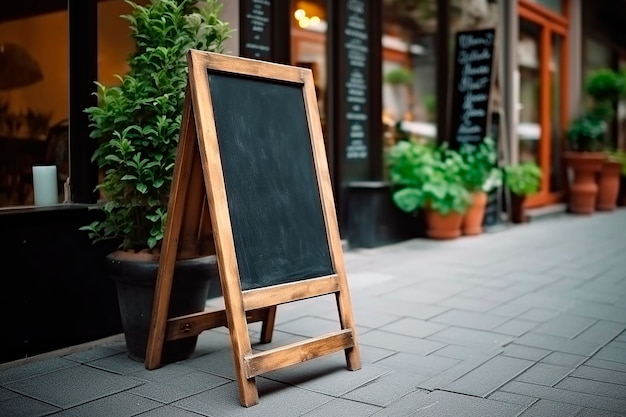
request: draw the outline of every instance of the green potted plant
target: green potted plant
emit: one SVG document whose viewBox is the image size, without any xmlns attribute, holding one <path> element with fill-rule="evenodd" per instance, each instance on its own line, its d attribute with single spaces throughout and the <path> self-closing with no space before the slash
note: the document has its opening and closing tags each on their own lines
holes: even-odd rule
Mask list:
<svg viewBox="0 0 626 417">
<path fill-rule="evenodd" d="M 97 187 L 105 201 L 96 208 L 102 211 L 102 219 L 82 227 L 94 242 L 111 238 L 119 243 L 119 249 L 105 258 L 107 267 L 117 286 L 123 325 L 129 357 L 144 361 L 161 243 L 164 231 L 188 74 L 187 52 L 190 48 L 223 53 L 224 41 L 231 35 L 228 24 L 218 19 L 222 5 L 216 0 L 197 2 L 193 0 L 153 0 L 144 7 L 128 0 L 132 13 L 123 16 L 130 24 L 131 34 L 136 44 L 135 52 L 128 57 L 129 73 L 119 77 L 120 86 L 107 87 L 98 83 L 98 105 L 86 109 L 92 129 L 91 137 L 99 142 L 92 159 L 100 169 L 103 178 Z M 204 310 L 210 277 L 216 277 L 214 256 L 194 253 L 179 257 L 175 269 L 172 299 L 182 301 L 181 305 L 170 303 L 169 316 L 177 316 Z M 165 343 L 163 361 L 179 360 L 189 356 L 195 348 L 196 337 Z"/>
<path fill-rule="evenodd" d="M 585 81 L 585 92 L 597 102 L 606 101 L 615 101 L 626 94 L 626 78 L 623 73 L 615 71 L 609 68 L 600 68 L 589 74 Z"/>
<path fill-rule="evenodd" d="M 459 153 L 450 149 L 445 145 L 436 146 L 432 144 L 412 140 L 398 142 L 390 151 L 388 158 L 390 173 L 390 178 L 395 187 L 392 197 L 395 204 L 403 211 L 409 213 L 424 209 L 426 217 L 426 236 L 437 239 L 452 239 L 461 235 L 461 227 L 463 216 L 470 202 L 470 197 L 462 178 L 462 174 L 466 169 L 466 165 Z"/>
<path fill-rule="evenodd" d="M 615 107 L 617 100 L 626 94 L 626 78 L 624 73 L 615 71 L 609 68 L 603 68 L 590 73 L 585 82 L 585 93 L 594 100 L 588 111 L 571 122 L 567 130 L 568 150 L 563 154 L 566 165 L 573 173 L 573 179 L 569 189 L 569 208 L 571 212 L 581 214 L 591 214 L 596 210 L 599 187 L 604 187 L 615 181 L 616 172 L 615 163 L 607 159 L 607 155 L 604 151 L 608 124 L 613 117 Z M 603 190 L 601 195 L 607 195 L 607 190 Z M 601 178 L 598 183 L 596 177 Z M 603 203 L 599 206 L 605 207 Z"/>
<path fill-rule="evenodd" d="M 524 205 L 527 196 L 537 193 L 541 187 L 542 172 L 539 166 L 533 162 L 524 162 L 524 163 L 509 165 L 504 167 L 504 182 L 505 186 L 510 193 L 511 201 L 511 221 L 514 223 L 522 223 L 528 221 L 524 211 Z"/>
<path fill-rule="evenodd" d="M 491 191 L 496 183 L 500 176 L 500 172 L 497 166 L 497 154 L 495 141 L 490 137 L 486 137 L 478 144 L 474 144 L 466 143 L 461 146 L 459 152 L 465 163 L 465 169 L 462 174 L 464 184 L 471 195 L 471 203 L 466 212 L 463 221 L 462 230 L 464 235 L 476 235 L 482 233 L 482 227 L 487 201 L 487 193 Z"/>
</svg>

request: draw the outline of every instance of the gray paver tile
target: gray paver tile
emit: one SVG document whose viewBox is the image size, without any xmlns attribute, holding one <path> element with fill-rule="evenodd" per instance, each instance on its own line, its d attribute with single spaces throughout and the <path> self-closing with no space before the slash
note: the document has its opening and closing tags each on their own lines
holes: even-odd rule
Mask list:
<svg viewBox="0 0 626 417">
<path fill-rule="evenodd" d="M 588 359 L 587 357 L 578 355 L 569 354 L 561 352 L 552 352 L 547 356 L 541 359 L 541 362 L 564 367 L 569 367 L 573 369 L 577 367 Z"/>
<path fill-rule="evenodd" d="M 347 370 L 345 357 L 343 352 L 326 356 L 285 368 L 277 370 L 264 374 L 266 378 L 336 397 L 340 397 L 346 393 L 370 382 L 391 371 L 387 368 L 374 365 L 363 365 L 361 369 L 354 371 Z"/>
<path fill-rule="evenodd" d="M 424 338 L 446 328 L 447 326 L 413 318 L 402 318 L 385 326 L 385 331 L 399 334 L 419 338 Z"/>
<path fill-rule="evenodd" d="M 166 405 L 147 411 L 147 412 L 136 415 L 138 417 L 201 417 L 202 415 L 178 408 L 173 406 Z"/>
<path fill-rule="evenodd" d="M 443 292 L 430 291 L 416 286 L 415 287 L 401 288 L 386 294 L 389 299 L 406 301 L 418 304 L 434 304 L 449 297 L 450 294 Z"/>
<path fill-rule="evenodd" d="M 588 356 L 592 354 L 599 346 L 591 342 L 579 341 L 557 336 L 553 336 L 539 333 L 529 332 L 516 339 L 515 343 L 523 345 L 561 352 Z"/>
<path fill-rule="evenodd" d="M 396 353 L 396 352 L 392 350 L 375 347 L 359 344 L 359 348 L 362 363 L 366 363 L 373 364 L 379 361 Z"/>
<path fill-rule="evenodd" d="M 61 408 L 67 408 L 78 405 L 126 390 L 141 384 L 141 382 L 85 366 L 76 366 L 10 383 L 4 386 L 10 389 L 33 398 Z"/>
<path fill-rule="evenodd" d="M 516 404 L 528 407 L 539 399 L 531 397 L 507 392 L 497 391 L 488 396 L 489 399 Z"/>
<path fill-rule="evenodd" d="M 573 338 L 594 324 L 597 320 L 566 314 L 562 314 L 549 320 L 538 326 L 533 330 L 534 332 L 547 334 L 555 336 L 560 336 L 569 338 Z"/>
<path fill-rule="evenodd" d="M 359 343 L 365 345 L 389 349 L 402 352 L 426 355 L 435 351 L 445 346 L 445 343 L 423 339 L 420 339 L 378 330 L 374 330 L 359 336 Z"/>
<path fill-rule="evenodd" d="M 541 308 L 533 308 L 518 316 L 517 319 L 522 319 L 530 321 L 541 322 L 545 322 L 559 315 L 559 312 L 554 310 Z"/>
<path fill-rule="evenodd" d="M 585 362 L 585 365 L 597 368 L 613 370 L 622 372 L 626 372 L 626 364 L 609 360 L 597 359 L 594 357 Z"/>
<path fill-rule="evenodd" d="M 598 321 L 589 328 L 584 331 L 576 337 L 576 340 L 580 340 L 598 343 L 606 342 L 607 343 L 612 340 L 618 335 L 626 329 L 626 324 L 606 321 Z"/>
<path fill-rule="evenodd" d="M 472 298 L 461 296 L 453 296 L 439 302 L 438 301 L 438 305 L 447 306 L 447 307 L 478 312 L 486 312 L 502 304 L 502 302 L 498 301 Z"/>
<path fill-rule="evenodd" d="M 529 311 L 530 307 L 524 305 L 512 303 L 506 303 L 492 309 L 488 310 L 489 314 L 501 316 L 511 318 L 517 317 Z"/>
<path fill-rule="evenodd" d="M 507 318 L 500 316 L 461 310 L 453 309 L 431 319 L 430 322 L 440 323 L 480 330 L 490 330 L 507 321 Z"/>
<path fill-rule="evenodd" d="M 533 321 L 518 319 L 512 319 L 493 329 L 491 329 L 495 332 L 500 333 L 512 336 L 520 336 L 536 328 L 538 323 Z"/>
<path fill-rule="evenodd" d="M 593 291 L 588 289 L 583 286 L 579 288 L 570 290 L 566 293 L 566 297 L 588 302 L 596 302 L 601 303 L 612 304 L 618 301 L 621 296 L 615 293 L 605 292 L 601 292 L 597 291 L 598 286 L 593 286 L 595 287 Z"/>
<path fill-rule="evenodd" d="M 625 417 L 626 415 L 621 413 L 619 414 L 606 411 L 597 409 L 589 408 L 585 408 L 579 412 L 575 417 Z"/>
<path fill-rule="evenodd" d="M 626 350 L 613 347 L 609 345 L 604 347 L 594 355 L 594 359 L 598 359 L 603 360 L 615 362 L 623 364 L 626 364 Z"/>
<path fill-rule="evenodd" d="M 519 416 L 522 417 L 544 417 L 548 416 L 553 417 L 573 417 L 582 410 L 582 407 L 542 399 L 532 405 Z"/>
<path fill-rule="evenodd" d="M 504 347 L 503 355 L 523 359 L 534 361 L 538 361 L 550 353 L 549 351 L 543 349 L 539 349 L 525 346 L 517 345 L 513 343 Z"/>
<path fill-rule="evenodd" d="M 5 401 L 0 401 L 0 415 L 3 417 L 34 417 L 45 416 L 61 409 L 61 408 L 30 398 L 23 396 L 18 396 Z"/>
<path fill-rule="evenodd" d="M 256 379 L 259 396 L 259 401 L 256 405 L 245 408 L 240 405 L 237 384 L 233 382 L 180 400 L 170 405 L 204 415 L 226 417 L 234 416 L 263 417 L 280 415 L 285 416 L 297 416 L 311 411 L 332 400 L 333 397 L 270 380 L 261 377 Z M 289 397 L 289 401 L 284 400 Z"/>
<path fill-rule="evenodd" d="M 145 365 L 141 362 L 130 359 L 125 352 L 110 356 L 109 356 L 89 362 L 89 366 L 122 375 L 128 375 L 145 370 Z"/>
<path fill-rule="evenodd" d="M 515 393 L 569 404 L 615 412 L 620 412 L 626 409 L 626 401 L 618 400 L 607 401 L 607 397 L 599 396 L 583 393 L 538 385 L 525 383 L 516 381 L 512 381 L 501 388 L 502 391 Z"/>
<path fill-rule="evenodd" d="M 120 349 L 102 346 L 96 346 L 96 347 L 82 351 L 76 352 L 62 357 L 66 359 L 81 363 L 84 363 L 107 357 L 116 355 L 122 352 Z"/>
<path fill-rule="evenodd" d="M 55 415 L 55 417 L 108 417 L 112 416 L 119 417 L 128 417 L 135 416 L 139 414 L 162 406 L 162 403 L 131 394 L 127 392 L 123 392 L 71 408 Z"/>
<path fill-rule="evenodd" d="M 12 398 L 19 397 L 19 394 L 1 387 L 0 388 L 0 402 L 5 401 Z"/>
<path fill-rule="evenodd" d="M 401 370 L 414 373 L 428 377 L 436 375 L 458 364 L 460 360 L 431 355 L 426 356 L 422 355 L 417 355 L 400 352 L 394 355 L 377 362 L 376 365 L 400 371 Z"/>
<path fill-rule="evenodd" d="M 382 408 L 372 405 L 359 402 L 351 401 L 339 398 L 331 401 L 309 412 L 302 415 L 304 417 L 327 417 L 332 415 L 336 415 L 344 417 L 364 417 L 371 416 L 377 412 Z"/>
<path fill-rule="evenodd" d="M 426 379 L 424 376 L 408 372 L 395 370 L 380 377 L 371 383 L 359 387 L 345 394 L 343 398 L 383 407 L 388 405 L 411 392 L 416 390 L 417 385 Z"/>
<path fill-rule="evenodd" d="M 376 312 L 376 313 L 369 311 L 359 311 L 357 316 L 355 312 L 355 321 L 359 326 L 366 327 L 373 329 L 381 327 L 398 319 L 398 316 Z M 334 316 L 336 317 L 338 313 L 333 312 Z"/>
<path fill-rule="evenodd" d="M 472 370 L 444 387 L 446 390 L 476 396 L 485 397 L 532 366 L 533 362 L 521 359 L 498 356 Z"/>
<path fill-rule="evenodd" d="M 300 318 L 277 325 L 275 328 L 280 331 L 306 337 L 316 337 L 328 333 L 337 331 L 341 329 L 340 324 L 337 320 L 333 321 L 311 316 L 305 316 Z"/>
<path fill-rule="evenodd" d="M 397 401 L 375 415 L 382 417 L 404 417 L 408 416 L 417 417 L 429 417 L 433 416 L 442 417 L 510 417 L 517 416 L 525 407 L 515 404 L 485 399 L 479 399 L 474 397 L 442 391 L 436 391 L 426 394 L 421 391 L 417 391 L 406 396 Z"/>
<path fill-rule="evenodd" d="M 160 377 L 155 381 L 143 384 L 131 390 L 131 393 L 163 403 L 170 403 L 180 399 L 230 382 L 231 380 L 195 370 L 194 371 L 174 377 Z"/>
<path fill-rule="evenodd" d="M 620 307 L 615 307 L 600 303 L 586 303 L 572 308 L 571 312 L 581 316 L 602 320 L 613 321 L 621 323 L 626 323 L 626 315 L 624 314 L 624 309 Z"/>
<path fill-rule="evenodd" d="M 39 375 L 67 368 L 77 366 L 76 362 L 75 362 L 62 358 L 55 357 L 43 360 L 39 360 L 21 365 L 5 369 L 0 372 L 0 384 L 4 385 L 10 382 L 28 378 Z"/>
<path fill-rule="evenodd" d="M 457 344 L 465 346 L 474 347 L 478 346 L 485 347 L 490 347 L 494 348 L 506 345 L 513 340 L 511 337 L 491 332 L 453 327 L 449 327 L 435 334 L 428 337 L 428 339 L 444 343 Z"/>
<path fill-rule="evenodd" d="M 464 346 L 454 345 L 447 345 L 431 354 L 430 356 L 441 356 L 455 359 L 464 360 L 482 356 L 486 353 L 484 349 L 477 348 Z"/>
<path fill-rule="evenodd" d="M 572 368 L 542 363 L 536 363 L 522 374 L 515 378 L 518 381 L 540 385 L 553 386 L 559 382 L 571 372 Z"/>
<path fill-rule="evenodd" d="M 569 377 L 558 383 L 555 387 L 563 389 L 591 394 L 601 396 L 605 396 L 619 399 L 626 400 L 626 389 L 623 385 L 609 383 L 574 377 Z"/>
<path fill-rule="evenodd" d="M 572 376 L 604 382 L 616 384 L 626 385 L 626 372 L 614 371 L 615 370 L 603 369 L 584 365 L 577 368 L 576 370 L 572 372 Z"/>
</svg>

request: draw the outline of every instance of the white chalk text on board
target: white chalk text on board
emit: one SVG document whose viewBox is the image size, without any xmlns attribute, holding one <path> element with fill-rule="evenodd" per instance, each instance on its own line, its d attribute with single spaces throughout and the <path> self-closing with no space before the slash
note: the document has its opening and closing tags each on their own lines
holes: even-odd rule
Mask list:
<svg viewBox="0 0 626 417">
<path fill-rule="evenodd" d="M 246 56 L 257 59 L 269 60 L 272 56 L 271 43 L 271 0 L 247 0 L 245 4 L 246 10 L 245 19 L 249 35 L 249 39 L 245 43 L 244 47 Z"/>
<path fill-rule="evenodd" d="M 350 160 L 361 159 L 367 159 L 368 153 L 368 142 L 367 138 L 368 126 L 368 81 L 369 77 L 367 64 L 369 56 L 367 24 L 366 3 L 361 0 L 350 0 L 347 4 L 348 11 L 344 28 L 344 35 L 346 55 L 346 77 L 345 81 L 346 97 L 346 111 L 345 115 L 347 131 L 346 158 Z"/>
<path fill-rule="evenodd" d="M 489 118 L 489 107 L 492 79 L 493 53 L 495 38 L 494 28 L 476 31 L 458 32 L 456 36 L 456 49 L 454 67 L 455 72 L 454 77 L 452 105 L 452 138 L 456 145 L 467 142 L 480 142 L 487 134 L 487 122 Z"/>
</svg>

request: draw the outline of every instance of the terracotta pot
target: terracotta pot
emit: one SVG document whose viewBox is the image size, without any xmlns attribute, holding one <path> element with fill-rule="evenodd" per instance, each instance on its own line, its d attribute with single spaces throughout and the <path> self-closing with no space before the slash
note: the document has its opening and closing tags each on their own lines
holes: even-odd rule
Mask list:
<svg viewBox="0 0 626 417">
<path fill-rule="evenodd" d="M 596 181 L 596 173 L 601 171 L 603 163 L 607 156 L 601 152 L 564 152 L 564 159 L 566 163 L 573 171 L 574 177 L 569 190 L 569 208 L 572 213 L 581 214 L 590 214 L 595 211 L 598 188 Z"/>
<path fill-rule="evenodd" d="M 477 235 L 482 233 L 483 229 L 483 222 L 487 200 L 487 193 L 479 191 L 472 193 L 472 201 L 463 218 L 462 231 L 464 235 Z"/>
<path fill-rule="evenodd" d="M 620 185 L 620 181 L 622 164 L 619 162 L 607 159 L 604 163 L 598 179 L 598 192 L 596 209 L 604 211 L 611 211 L 616 208 Z"/>
<path fill-rule="evenodd" d="M 626 206 L 626 176 L 622 175 L 620 179 L 620 184 L 618 200 L 618 204 L 621 206 Z"/>
<path fill-rule="evenodd" d="M 435 239 L 453 239 L 459 237 L 461 234 L 461 227 L 463 219 L 463 214 L 454 211 L 445 215 L 431 209 L 425 209 L 427 229 L 425 234 L 429 237 Z"/>
<path fill-rule="evenodd" d="M 511 194 L 511 208 L 510 212 L 511 216 L 511 222 L 516 224 L 525 223 L 528 221 L 528 217 L 525 213 L 524 205 L 526 198 L 526 196 L 514 194 Z"/>
<path fill-rule="evenodd" d="M 120 311 L 128 355 L 133 360 L 144 362 L 146 350 L 159 262 L 130 257 L 124 252 L 116 251 L 106 257 L 106 266 L 108 277 L 116 282 Z M 210 283 L 212 279 L 219 279 L 214 255 L 186 260 L 176 261 L 168 317 L 174 317 L 204 311 Z M 197 336 L 166 342 L 163 347 L 163 362 L 168 363 L 186 359 L 194 352 L 197 341 Z"/>
</svg>

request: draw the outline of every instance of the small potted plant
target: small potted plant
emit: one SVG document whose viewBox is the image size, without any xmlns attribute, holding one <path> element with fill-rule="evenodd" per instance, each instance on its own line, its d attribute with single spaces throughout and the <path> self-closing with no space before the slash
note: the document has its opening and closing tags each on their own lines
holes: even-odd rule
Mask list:
<svg viewBox="0 0 626 417">
<path fill-rule="evenodd" d="M 470 204 L 470 195 L 464 185 L 462 174 L 467 169 L 464 161 L 458 152 L 448 149 L 446 145 L 437 146 L 422 142 L 412 140 L 398 142 L 389 152 L 390 177 L 396 188 L 392 195 L 393 202 L 403 211 L 409 213 L 424 209 L 426 217 L 426 236 L 436 239 L 452 239 L 461 235 L 461 226 L 464 214 Z"/>
<path fill-rule="evenodd" d="M 542 176 L 542 172 L 539 166 L 533 162 L 524 162 L 524 163 L 509 165 L 504 167 L 504 184 L 510 193 L 511 199 L 511 208 L 510 212 L 511 216 L 510 220 L 514 223 L 523 223 L 527 221 L 527 217 L 524 212 L 524 205 L 527 196 L 537 193 L 540 188 Z"/>
<path fill-rule="evenodd" d="M 495 141 L 490 137 L 486 137 L 483 141 L 478 144 L 463 144 L 459 152 L 465 163 L 466 167 L 462 175 L 465 186 L 471 195 L 471 203 L 464 216 L 462 230 L 464 235 L 476 235 L 482 233 L 482 227 L 487 201 L 487 193 L 491 191 L 499 178 L 500 172 L 497 166 L 497 157 Z"/>
<path fill-rule="evenodd" d="M 589 74 L 585 82 L 585 92 L 597 102 L 610 101 L 616 101 L 626 93 L 626 77 L 621 73 L 609 68 L 600 68 Z"/>
<path fill-rule="evenodd" d="M 569 189 L 569 209 L 572 213 L 585 214 L 592 214 L 597 208 L 606 209 L 607 205 L 602 202 L 598 207 L 598 194 L 606 196 L 608 191 L 603 188 L 615 181 L 616 164 L 608 158 L 605 151 L 607 127 L 614 115 L 614 109 L 618 99 L 626 95 L 626 77 L 624 73 L 615 71 L 609 68 L 602 68 L 591 73 L 585 80 L 585 93 L 594 100 L 588 111 L 571 122 L 567 131 L 568 149 L 564 154 L 564 160 L 568 168 L 572 170 L 573 180 Z"/>
<path fill-rule="evenodd" d="M 119 242 L 119 249 L 105 258 L 109 274 L 116 282 L 128 354 L 133 360 L 144 361 L 160 251 L 164 231 L 188 75 L 187 53 L 190 48 L 223 53 L 224 43 L 230 33 L 228 24 L 218 19 L 222 5 L 216 0 L 197 2 L 193 0 L 153 0 L 144 7 L 128 0 L 133 12 L 122 17 L 130 22 L 131 35 L 136 43 L 136 51 L 128 58 L 129 72 L 119 78 L 120 86 L 107 87 L 97 82 L 99 105 L 86 109 L 93 129 L 90 136 L 99 142 L 93 157 L 103 175 L 98 188 L 105 202 L 95 207 L 103 212 L 102 219 L 82 227 L 94 242 L 109 239 Z M 169 316 L 178 316 L 204 310 L 210 278 L 217 277 L 214 256 L 190 252 L 176 262 Z M 163 353 L 164 362 L 184 359 L 194 351 L 197 338 L 188 338 L 165 343 Z"/>
</svg>

